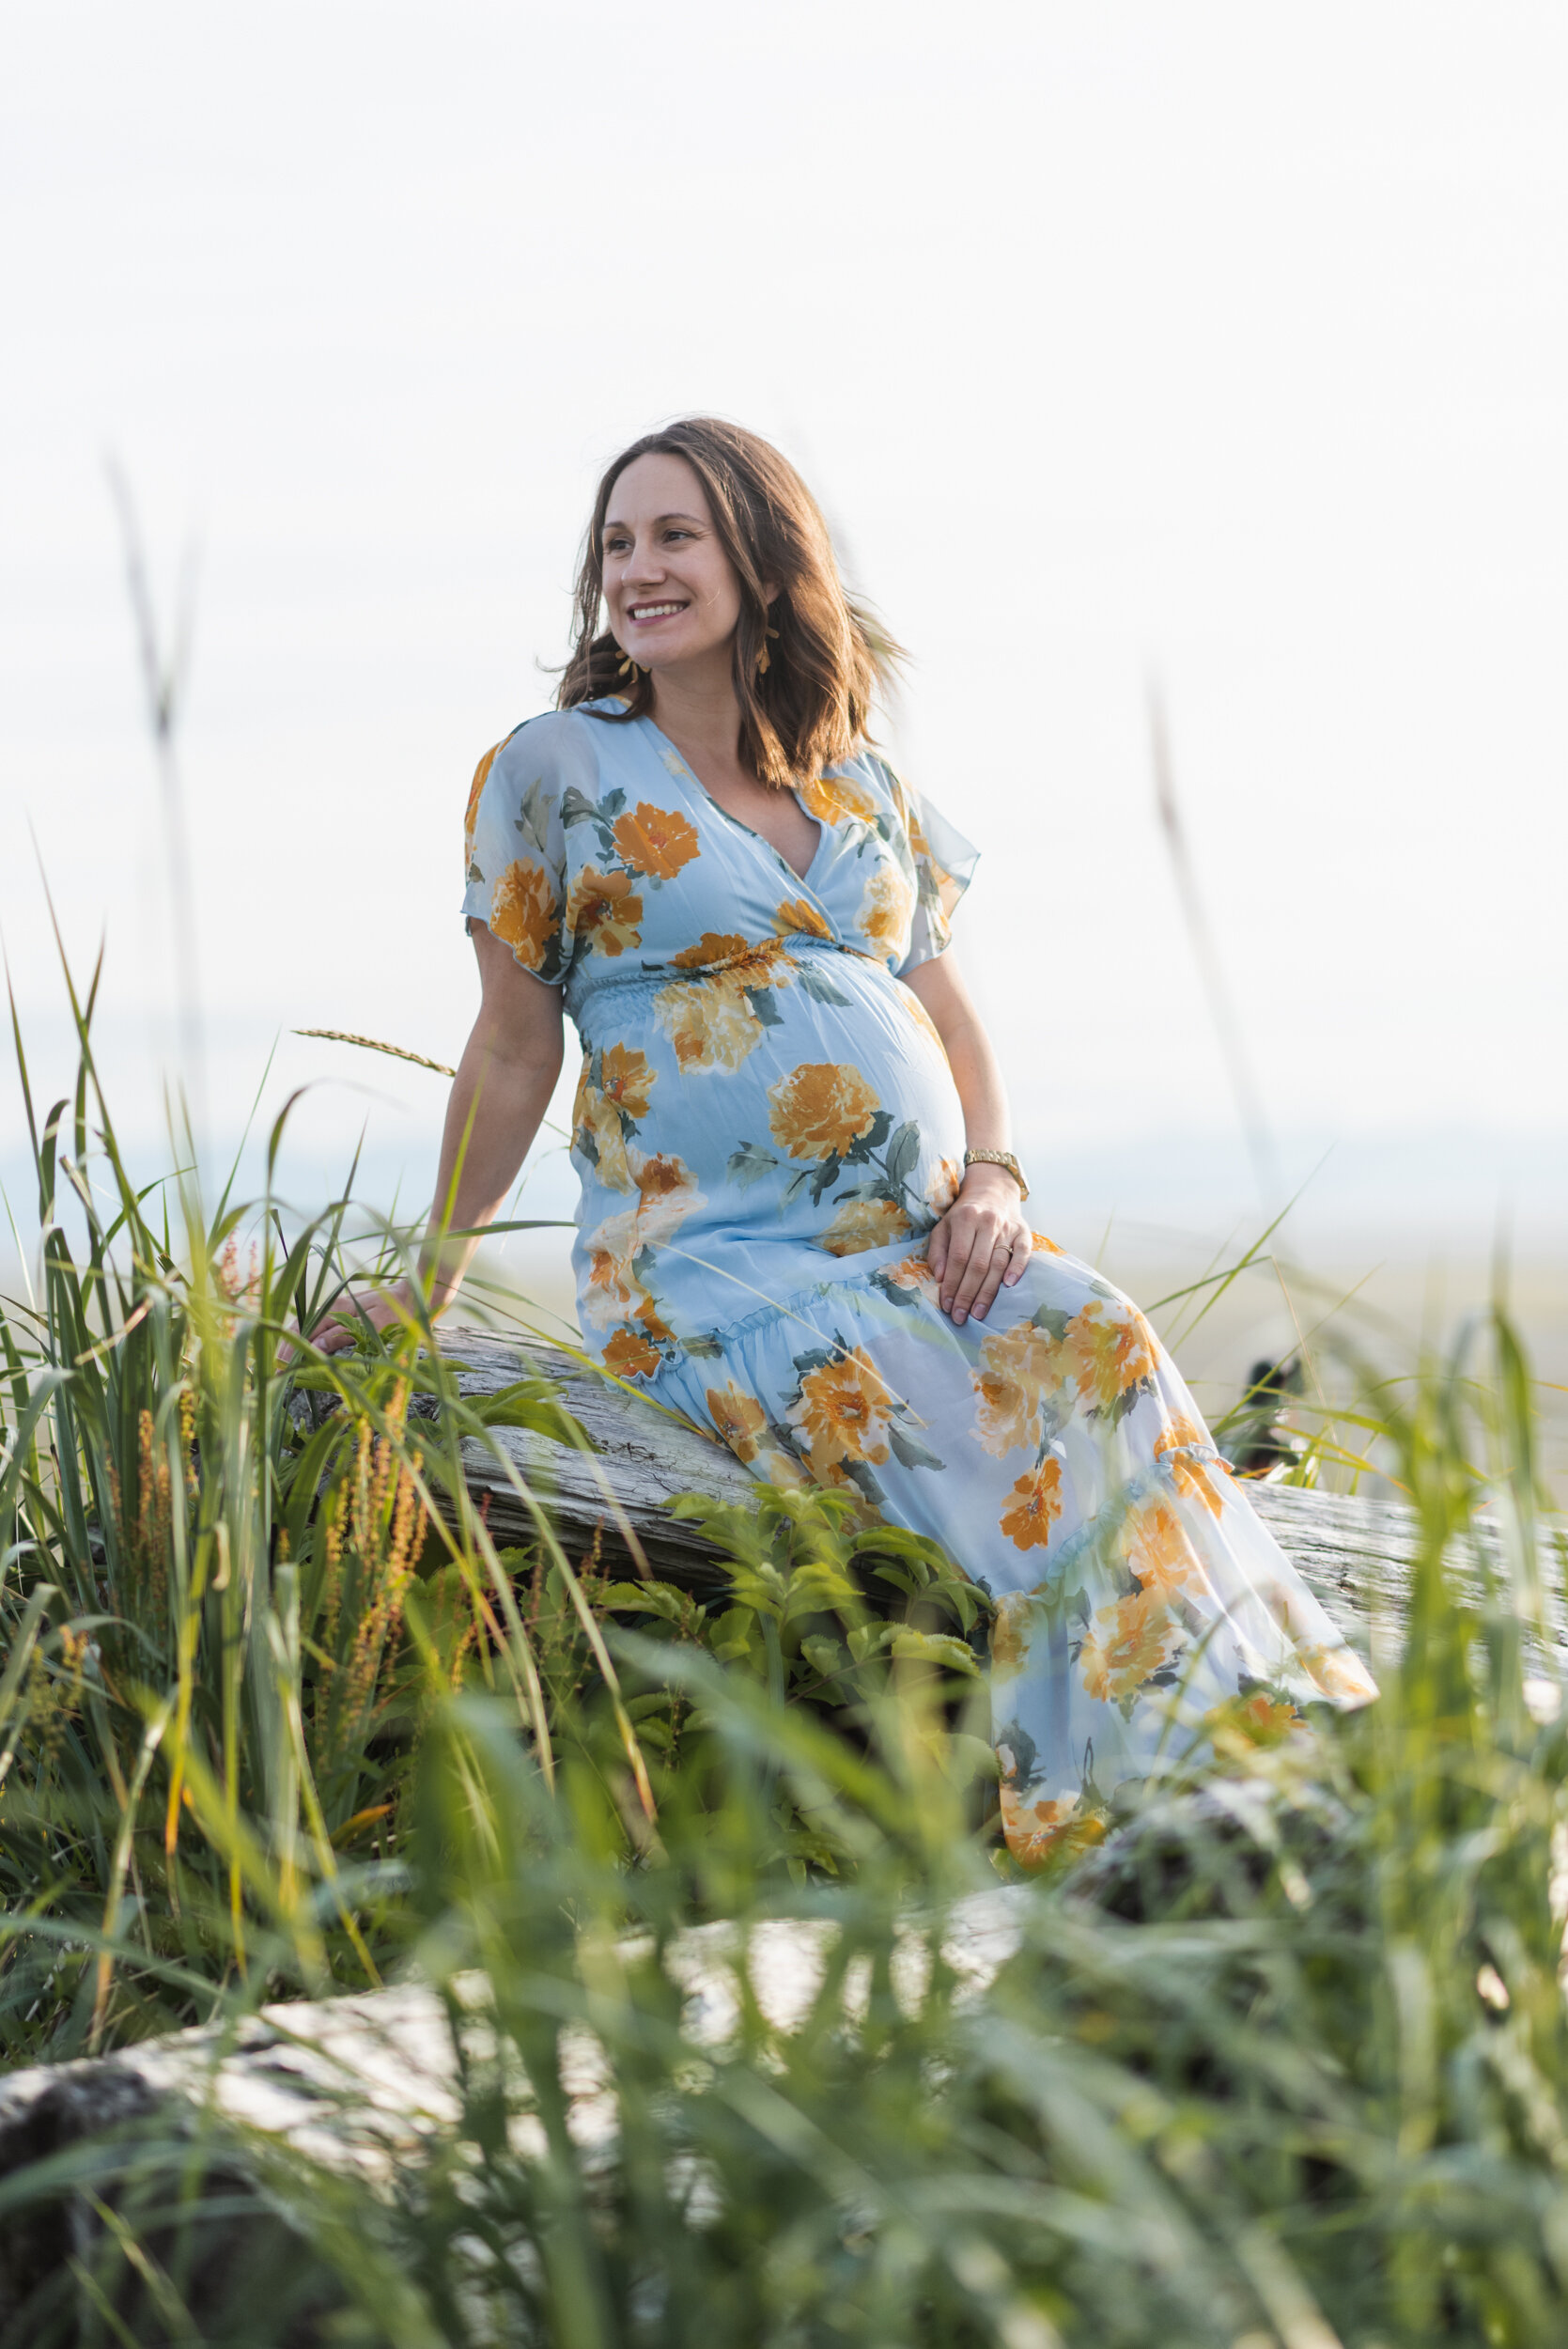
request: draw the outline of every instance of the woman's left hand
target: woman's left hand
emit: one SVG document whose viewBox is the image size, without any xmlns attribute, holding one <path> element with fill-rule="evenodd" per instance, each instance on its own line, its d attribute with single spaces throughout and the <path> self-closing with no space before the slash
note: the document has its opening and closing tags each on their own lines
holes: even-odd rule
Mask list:
<svg viewBox="0 0 1568 2349">
<path fill-rule="evenodd" d="M 984 1320 L 1001 1285 L 1016 1286 L 1032 1254 L 1032 1233 L 1024 1217 L 1018 1188 L 1005 1169 L 982 1162 L 968 1169 L 956 1202 L 938 1222 L 928 1242 L 927 1260 L 938 1280 L 940 1306 L 959 1327 L 971 1315 Z"/>
</svg>

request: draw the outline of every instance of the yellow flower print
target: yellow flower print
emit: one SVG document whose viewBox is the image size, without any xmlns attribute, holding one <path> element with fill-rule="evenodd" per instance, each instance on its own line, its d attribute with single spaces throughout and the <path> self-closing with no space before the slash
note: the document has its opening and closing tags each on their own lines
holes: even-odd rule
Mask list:
<svg viewBox="0 0 1568 2349">
<path fill-rule="evenodd" d="M 737 1069 L 762 1038 L 762 1027 L 743 995 L 699 983 L 674 985 L 663 989 L 653 999 L 657 1023 L 669 1038 L 682 1070 Z"/>
<path fill-rule="evenodd" d="M 781 938 L 787 938 L 793 934 L 805 934 L 827 940 L 831 938 L 831 927 L 819 909 L 803 897 L 782 902 L 774 913 L 774 928 Z"/>
<path fill-rule="evenodd" d="M 878 1097 L 859 1068 L 849 1064 L 801 1064 L 768 1088 L 770 1131 L 774 1140 L 794 1158 L 811 1159 L 844 1155 L 869 1133 L 879 1108 Z"/>
<path fill-rule="evenodd" d="M 898 866 L 891 862 L 878 863 L 868 879 L 857 918 L 857 927 L 884 957 L 905 953 L 915 899 L 914 887 Z"/>
<path fill-rule="evenodd" d="M 700 852 L 696 828 L 679 813 L 666 811 L 647 802 L 640 802 L 634 811 L 622 814 L 613 825 L 613 838 L 625 863 L 640 874 L 661 879 L 673 879 Z"/>
<path fill-rule="evenodd" d="M 602 1091 L 606 1099 L 635 1123 L 648 1114 L 651 1092 L 659 1075 L 639 1050 L 616 1044 L 605 1048 L 602 1056 Z"/>
<path fill-rule="evenodd" d="M 913 1293 L 934 1296 L 939 1284 L 924 1254 L 912 1254 L 885 1268 L 881 1278 Z"/>
<path fill-rule="evenodd" d="M 705 933 L 697 942 L 672 957 L 673 967 L 707 973 L 716 983 L 753 989 L 788 983 L 794 972 L 784 940 L 774 935 L 755 941 L 737 934 Z"/>
<path fill-rule="evenodd" d="M 1220 1757 L 1239 1760 L 1251 1750 L 1275 1747 L 1303 1723 L 1301 1715 L 1291 1702 L 1276 1698 L 1261 1688 L 1234 1695 L 1204 1715 L 1203 1726 Z"/>
<path fill-rule="evenodd" d="M 763 1408 L 755 1399 L 732 1384 L 723 1388 L 706 1390 L 706 1400 L 719 1438 L 734 1452 L 737 1457 L 777 1488 L 804 1489 L 812 1481 L 801 1462 L 771 1434 Z"/>
<path fill-rule="evenodd" d="M 770 1439 L 758 1455 L 766 1467 L 768 1481 L 776 1487 L 792 1490 L 806 1490 L 812 1486 L 813 1479 L 804 1465 L 784 1446 Z"/>
<path fill-rule="evenodd" d="M 1027 1660 L 1035 1606 L 1029 1593 L 1006 1593 L 998 1602 L 990 1628 L 989 1646 L 993 1677 L 1011 1677 L 1022 1670 Z"/>
<path fill-rule="evenodd" d="M 761 1405 L 732 1383 L 722 1389 L 708 1389 L 706 1393 L 706 1402 L 719 1437 L 743 1464 L 754 1460 L 767 1431 L 767 1416 Z"/>
<path fill-rule="evenodd" d="M 479 762 L 473 779 L 466 806 L 464 824 L 465 845 L 468 851 L 472 852 L 479 804 L 488 776 L 501 745 L 497 744 L 487 751 Z"/>
<path fill-rule="evenodd" d="M 1043 1399 L 1057 1392 L 1063 1382 L 1065 1364 L 1062 1347 L 1045 1331 L 1022 1322 L 1008 1330 L 987 1334 L 982 1341 L 979 1370 L 970 1375 L 979 1401 L 976 1433 L 984 1448 L 997 1458 L 1024 1444 L 1032 1448 L 1041 1439 L 1040 1407 Z"/>
<path fill-rule="evenodd" d="M 614 1331 L 607 1342 L 603 1355 L 604 1367 L 618 1377 L 652 1377 L 660 1366 L 660 1356 L 642 1330 L 631 1327 L 625 1327 Z"/>
<path fill-rule="evenodd" d="M 583 1238 L 590 1268 L 582 1303 L 584 1314 L 598 1327 L 627 1318 L 630 1307 L 643 1316 L 648 1310 L 646 1292 L 631 1268 L 644 1249 L 655 1249 L 670 1240 L 688 1216 L 706 1205 L 691 1169 L 675 1156 L 646 1157 L 630 1145 L 627 1151 L 628 1169 L 639 1196 L 637 1205 L 607 1219 Z"/>
<path fill-rule="evenodd" d="M 1352 1649 L 1343 1644 L 1306 1649 L 1299 1652 L 1299 1662 L 1324 1697 L 1337 1704 L 1354 1708 L 1374 1700 L 1379 1691 L 1369 1672 Z"/>
<path fill-rule="evenodd" d="M 948 1212 L 957 1200 L 962 1184 L 964 1169 L 958 1161 L 944 1158 L 940 1160 L 930 1180 L 925 1195 L 926 1203 L 932 1214 L 939 1217 Z"/>
<path fill-rule="evenodd" d="M 645 1206 L 657 1202 L 676 1200 L 684 1192 L 694 1190 L 695 1177 L 678 1155 L 637 1156 L 634 1171 L 635 1181 Z"/>
<path fill-rule="evenodd" d="M 542 966 L 557 927 L 557 902 L 545 867 L 530 860 L 519 859 L 507 865 L 493 886 L 488 925 L 493 935 L 510 946 L 518 962 L 536 972 Z"/>
<path fill-rule="evenodd" d="M 595 1162 L 598 1180 L 609 1189 L 624 1192 L 633 1187 L 620 1119 L 603 1092 L 590 1084 L 582 1084 L 579 1091 L 574 1120 L 574 1140 L 592 1143 L 592 1151 L 584 1151 Z"/>
<path fill-rule="evenodd" d="M 922 1001 L 913 989 L 902 984 L 898 990 L 898 999 L 903 1009 L 930 1043 L 946 1058 L 946 1049 L 939 1033 Z"/>
<path fill-rule="evenodd" d="M 1157 1592 L 1165 1602 L 1190 1593 L 1193 1585 L 1204 1580 L 1203 1565 L 1172 1505 L 1157 1493 L 1136 1502 L 1128 1511 L 1121 1530 L 1120 1547 L 1129 1569 L 1145 1591 Z"/>
<path fill-rule="evenodd" d="M 1033 1252 L 1047 1252 L 1059 1256 L 1064 1252 L 1058 1243 L 1039 1232 L 1032 1232 L 1031 1236 L 1032 1249 Z"/>
<path fill-rule="evenodd" d="M 622 1317 L 641 1290 L 631 1272 L 631 1264 L 639 1249 L 636 1208 L 606 1219 L 585 1241 L 589 1267 L 587 1291 L 583 1300 L 584 1313 L 598 1324 Z"/>
<path fill-rule="evenodd" d="M 1070 1322 L 1065 1336 L 1079 1398 L 1087 1408 L 1107 1410 L 1131 1387 L 1153 1375 L 1155 1368 L 1154 1339 L 1141 1314 L 1125 1300 L 1094 1299 Z"/>
<path fill-rule="evenodd" d="M 849 817 L 868 823 L 875 820 L 877 810 L 873 797 L 860 783 L 848 778 L 831 774 L 807 780 L 797 786 L 799 796 L 807 810 L 818 822 L 831 825 Z"/>
<path fill-rule="evenodd" d="M 871 1358 L 861 1346 L 801 1377 L 800 1400 L 789 1408 L 788 1418 L 803 1437 L 814 1474 L 819 1482 L 842 1482 L 841 1465 L 845 1460 L 881 1464 L 891 1455 L 886 1432 L 893 1416 L 893 1400 Z"/>
<path fill-rule="evenodd" d="M 881 1200 L 845 1201 L 838 1208 L 827 1228 L 817 1237 L 815 1245 L 836 1257 L 844 1257 L 887 1245 L 908 1236 L 910 1229 L 908 1217 L 896 1203 Z"/>
<path fill-rule="evenodd" d="M 643 899 L 634 890 L 634 876 L 619 871 L 604 875 L 586 865 L 572 885 L 566 921 L 568 930 L 612 959 L 642 944 L 640 926 L 644 912 Z"/>
<path fill-rule="evenodd" d="M 1180 1415 L 1162 1430 L 1155 1444 L 1155 1458 L 1159 1459 L 1173 1454 L 1169 1464 L 1178 1490 L 1217 1517 L 1221 1515 L 1225 1498 L 1223 1479 L 1230 1474 L 1229 1465 L 1212 1452 L 1211 1440 L 1203 1427 Z M 1191 1457 L 1189 1448 L 1200 1448 L 1210 1456 Z"/>
<path fill-rule="evenodd" d="M 1079 1811 L 1081 1796 L 1076 1791 L 1059 1798 L 1031 1802 L 1004 1781 L 999 1793 L 1005 1841 L 1012 1858 L 1025 1868 L 1039 1868 L 1051 1859 L 1084 1848 L 1102 1840 L 1106 1830 L 1103 1817 Z"/>
<path fill-rule="evenodd" d="M 608 1188 L 624 1191 L 633 1187 L 622 1126 L 622 1113 L 635 1123 L 648 1113 L 650 1091 L 658 1077 L 642 1053 L 634 1049 L 614 1044 L 605 1049 L 600 1059 L 602 1084 L 597 1088 L 590 1081 L 592 1058 L 585 1054 L 573 1110 L 574 1137 L 591 1143 L 598 1180 Z"/>
<path fill-rule="evenodd" d="M 762 1039 L 763 1026 L 748 998 L 748 991 L 790 984 L 795 971 L 782 938 L 753 941 L 737 935 L 706 933 L 697 943 L 673 957 L 675 967 L 706 973 L 702 978 L 664 987 L 653 1000 L 656 1019 L 672 1043 L 682 1069 L 737 1068 Z"/>
<path fill-rule="evenodd" d="M 1130 1697 L 1155 1674 L 1172 1661 L 1183 1645 L 1183 1635 L 1158 1591 L 1142 1591 L 1096 1611 L 1092 1628 L 1082 1641 L 1079 1660 L 1082 1687 L 1092 1699 L 1119 1703 Z"/>
<path fill-rule="evenodd" d="M 1048 1547 L 1051 1527 L 1062 1515 L 1062 1463 L 1053 1456 L 1048 1456 L 1036 1471 L 1027 1473 L 1016 1482 L 999 1521 L 1001 1531 L 1021 1550 Z"/>
</svg>

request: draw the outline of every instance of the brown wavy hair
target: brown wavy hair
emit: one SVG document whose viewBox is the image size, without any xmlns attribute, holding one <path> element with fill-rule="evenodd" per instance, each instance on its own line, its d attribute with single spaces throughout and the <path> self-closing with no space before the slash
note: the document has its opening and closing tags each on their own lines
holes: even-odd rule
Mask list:
<svg viewBox="0 0 1568 2349">
<path fill-rule="evenodd" d="M 808 489 L 783 455 L 759 436 L 723 420 L 692 416 L 644 436 L 618 455 L 600 480 L 577 579 L 572 648 L 556 697 L 563 709 L 614 693 L 629 697 L 626 709 L 592 713 L 620 723 L 652 711 L 654 695 L 649 672 L 625 669 L 627 655 L 613 632 L 598 629 L 603 595 L 603 530 L 613 486 L 629 465 L 644 455 L 662 452 L 685 459 L 702 482 L 718 534 L 737 576 L 741 607 L 732 645 L 733 677 L 741 713 L 739 754 L 743 765 L 763 784 L 783 787 L 846 758 L 865 740 L 874 695 L 891 683 L 903 651 L 843 587 L 826 523 Z M 770 604 L 763 592 L 768 581 L 777 587 Z"/>
</svg>

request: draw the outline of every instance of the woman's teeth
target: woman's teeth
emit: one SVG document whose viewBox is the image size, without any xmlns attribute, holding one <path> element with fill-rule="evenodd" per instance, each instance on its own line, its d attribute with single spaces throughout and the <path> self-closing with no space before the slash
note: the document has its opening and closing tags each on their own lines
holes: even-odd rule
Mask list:
<svg viewBox="0 0 1568 2349">
<path fill-rule="evenodd" d="M 630 616 L 635 620 L 648 620 L 675 614 L 685 607 L 677 602 L 633 606 Z"/>
</svg>

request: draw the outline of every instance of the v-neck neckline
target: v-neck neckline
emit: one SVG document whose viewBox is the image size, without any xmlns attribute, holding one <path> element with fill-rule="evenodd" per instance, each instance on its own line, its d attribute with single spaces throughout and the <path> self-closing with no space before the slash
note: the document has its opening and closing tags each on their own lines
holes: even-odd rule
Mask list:
<svg viewBox="0 0 1568 2349">
<path fill-rule="evenodd" d="M 722 805 L 702 782 L 685 756 L 651 717 L 643 712 L 640 721 L 679 763 L 678 778 L 696 790 L 703 801 L 775 859 L 797 886 L 808 888 L 833 833 L 833 826 L 824 818 L 815 816 L 805 805 L 797 787 L 790 786 L 791 793 L 806 820 L 815 823 L 818 836 L 815 848 L 804 872 L 799 872 L 774 843 Z"/>
</svg>

